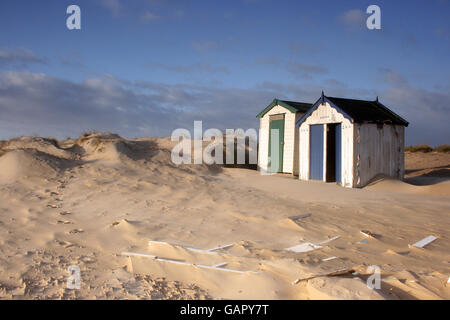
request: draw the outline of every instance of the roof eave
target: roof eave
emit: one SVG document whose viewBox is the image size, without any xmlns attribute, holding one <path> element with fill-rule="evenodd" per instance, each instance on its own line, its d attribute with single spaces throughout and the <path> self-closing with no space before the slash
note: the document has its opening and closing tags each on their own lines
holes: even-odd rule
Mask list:
<svg viewBox="0 0 450 320">
<path fill-rule="evenodd" d="M 392 114 L 392 115 L 399 120 L 399 124 L 403 125 L 408 128 L 409 122 L 407 121 L 403 118 L 394 112 L 390 109 L 383 105 L 381 102 L 377 101 L 378 104 L 388 112 Z"/>
<path fill-rule="evenodd" d="M 325 96 L 321 96 L 311 107 L 296 123 L 296 126 L 298 126 L 302 123 L 311 115 L 313 111 L 315 111 L 322 102 L 327 102 L 331 105 L 330 106 L 334 108 L 339 112 L 346 118 L 350 120 L 352 122 L 354 122 L 354 119 L 333 102 L 330 100 Z"/>
<path fill-rule="evenodd" d="M 255 117 L 260 118 L 262 118 L 267 112 L 271 110 L 274 106 L 279 105 L 287 109 L 293 113 L 299 112 L 298 111 L 297 109 L 282 101 L 276 98 L 271 102 L 273 103 L 270 104 Z"/>
</svg>

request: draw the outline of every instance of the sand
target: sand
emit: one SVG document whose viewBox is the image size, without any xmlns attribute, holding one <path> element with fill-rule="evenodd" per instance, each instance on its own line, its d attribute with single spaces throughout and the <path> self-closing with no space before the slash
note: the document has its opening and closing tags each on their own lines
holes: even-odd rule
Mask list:
<svg viewBox="0 0 450 320">
<path fill-rule="evenodd" d="M 5 299 L 361 299 L 450 299 L 450 257 L 449 252 L 450 196 L 447 172 L 450 164 L 448 154 L 406 154 L 407 174 L 404 182 L 380 178 L 364 189 L 348 189 L 332 184 L 299 181 L 287 175 L 262 176 L 255 170 L 202 165 L 174 165 L 170 160 L 170 150 L 174 144 L 167 138 L 143 138 L 130 141 L 113 134 L 91 134 L 76 139 L 57 142 L 51 139 L 25 137 L 0 143 L 0 298 Z M 150 258 L 125 256 L 123 252 L 142 253 L 179 261 L 211 266 L 226 263 L 225 269 L 253 272 L 237 273 L 159 261 Z M 369 289 L 366 284 L 370 264 L 380 266 L 382 279 L 380 290 Z M 81 271 L 81 289 L 67 289 L 69 265 L 78 265 Z M 321 248 L 304 253 L 284 250 L 303 242 L 322 243 Z M 439 238 L 424 248 L 412 248 L 408 246 L 430 235 Z M 234 244 L 213 254 L 189 250 L 185 246 L 206 249 L 226 244 Z M 369 230 L 373 237 L 365 237 L 360 230 Z M 289 218 L 305 214 L 310 216 L 296 219 Z M 149 245 L 149 240 L 165 242 Z"/>
</svg>

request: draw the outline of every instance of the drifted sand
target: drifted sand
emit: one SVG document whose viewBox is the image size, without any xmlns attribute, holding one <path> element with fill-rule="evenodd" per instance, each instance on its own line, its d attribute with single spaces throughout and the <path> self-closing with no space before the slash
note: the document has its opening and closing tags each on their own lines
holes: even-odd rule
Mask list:
<svg viewBox="0 0 450 320">
<path fill-rule="evenodd" d="M 300 181 L 289 176 L 263 176 L 253 170 L 201 165 L 175 166 L 169 159 L 173 143 L 168 139 L 140 139 L 129 141 L 112 134 L 95 134 L 61 142 L 39 138 L 22 138 L 0 143 L 0 299 L 177 299 L 240 298 L 261 299 L 450 299 L 450 284 L 446 284 L 450 274 L 450 193 L 448 173 L 450 162 L 449 154 L 406 154 L 407 169 L 406 182 L 378 179 L 364 189 L 346 189 L 333 184 Z M 159 257 L 210 265 L 226 262 L 226 267 L 235 270 L 251 270 L 259 273 L 238 274 L 121 255 L 124 251 L 155 255 Z M 366 286 L 367 268 L 370 264 L 380 266 L 382 275 L 381 290 L 371 290 Z M 81 290 L 68 290 L 66 286 L 69 265 L 78 265 L 81 270 Z M 306 242 L 318 244 L 336 236 L 340 237 L 324 244 L 322 248 L 305 253 L 290 252 L 282 249 Z M 215 255 L 189 251 L 182 246 L 206 249 L 226 244 L 234 244 Z M 422 249 L 407 246 L 432 234 L 439 238 Z M 361 234 L 360 230 L 369 230 L 375 237 L 368 238 Z M 290 217 L 304 214 L 311 215 L 294 221 Z M 149 239 L 169 243 L 148 245 Z M 326 275 L 343 270 L 342 275 Z M 333 260 L 321 261 L 336 256 Z"/>
</svg>

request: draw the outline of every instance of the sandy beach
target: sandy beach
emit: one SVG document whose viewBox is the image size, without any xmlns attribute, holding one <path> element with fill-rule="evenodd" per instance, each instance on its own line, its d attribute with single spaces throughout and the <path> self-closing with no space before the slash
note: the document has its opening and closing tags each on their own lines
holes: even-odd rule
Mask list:
<svg viewBox="0 0 450 320">
<path fill-rule="evenodd" d="M 349 189 L 330 183 L 300 181 L 289 175 L 260 175 L 256 170 L 202 165 L 176 165 L 171 162 L 171 150 L 175 143 L 168 138 L 143 138 L 128 141 L 114 134 L 89 134 L 76 139 L 60 141 L 35 137 L 26 137 L 0 142 L 0 299 L 450 299 L 450 214 L 450 153 L 406 153 L 406 181 L 379 178 L 363 189 Z M 81 289 L 67 289 L 68 269 L 73 264 L 81 270 Z M 381 269 L 381 289 L 370 289 L 366 284 L 371 264 Z M 321 247 L 307 252 L 294 252 L 285 249 L 307 242 Z M 196 265 L 179 264 L 123 254 L 125 252 L 138 253 Z M 423 248 L 408 246 L 430 235 L 438 238 Z M 194 251 L 189 248 L 206 250 L 223 245 L 230 246 L 210 252 Z M 250 272 L 233 272 L 197 266 L 221 266 L 225 269 Z"/>
</svg>

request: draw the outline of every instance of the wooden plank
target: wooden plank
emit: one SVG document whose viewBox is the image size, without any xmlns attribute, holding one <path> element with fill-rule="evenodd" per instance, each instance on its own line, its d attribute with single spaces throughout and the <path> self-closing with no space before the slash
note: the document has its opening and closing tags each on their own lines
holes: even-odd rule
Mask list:
<svg viewBox="0 0 450 320">
<path fill-rule="evenodd" d="M 228 248 L 234 245 L 235 244 L 228 244 L 219 246 L 209 249 L 200 249 L 186 246 L 180 245 L 171 244 L 167 242 L 150 240 L 148 243 L 149 245 L 158 244 L 166 245 L 175 246 L 181 247 L 187 250 L 197 252 L 209 254 L 219 254 L 216 252 L 215 251 Z"/>
<path fill-rule="evenodd" d="M 336 256 L 332 256 L 332 257 L 322 259 L 323 263 L 324 262 L 328 261 L 333 260 L 338 258 Z"/>
<path fill-rule="evenodd" d="M 415 247 L 422 248 L 429 244 L 430 243 L 437 239 L 437 237 L 431 235 L 417 242 L 412 245 L 409 245 L 409 247 Z"/>
<path fill-rule="evenodd" d="M 312 215 L 309 213 L 305 214 L 299 215 L 296 216 L 293 216 L 287 217 L 292 220 L 296 220 L 306 218 Z"/>
<path fill-rule="evenodd" d="M 219 271 L 235 273 L 244 274 L 252 273 L 253 274 L 257 274 L 260 272 L 248 270 L 244 271 L 225 268 L 222 267 L 228 263 L 224 262 L 212 266 L 187 262 L 178 260 L 162 258 L 155 256 L 156 255 L 138 253 L 128 252 L 122 252 L 122 255 L 127 256 L 135 256 L 139 257 L 150 258 L 156 261 L 158 261 L 176 264 L 185 265 L 201 268 L 206 269 L 210 269 Z"/>
<path fill-rule="evenodd" d="M 343 268 L 345 269 L 340 269 L 332 272 L 321 274 L 319 274 L 303 278 L 299 278 L 292 282 L 294 283 L 291 284 L 295 285 L 302 281 L 310 280 L 319 277 L 325 277 L 342 276 L 346 275 L 351 274 L 355 271 L 354 270 L 353 268 Z"/>
<path fill-rule="evenodd" d="M 310 242 L 306 242 L 287 248 L 284 249 L 290 251 L 291 251 L 299 253 L 303 253 L 322 248 L 325 244 L 331 241 L 335 240 L 339 238 L 339 236 L 336 236 L 316 244 Z"/>
</svg>

